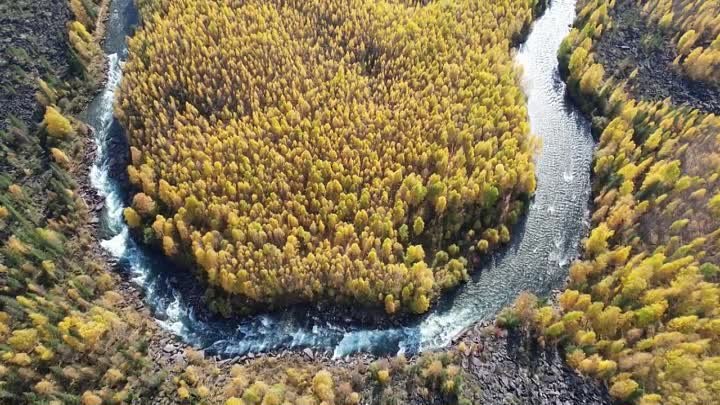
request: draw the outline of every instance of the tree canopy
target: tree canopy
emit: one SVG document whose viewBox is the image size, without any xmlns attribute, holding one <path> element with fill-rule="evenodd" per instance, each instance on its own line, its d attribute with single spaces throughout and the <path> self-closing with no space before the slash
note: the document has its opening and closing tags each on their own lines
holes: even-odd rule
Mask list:
<svg viewBox="0 0 720 405">
<path fill-rule="evenodd" d="M 338 1 L 249 1 L 183 0 L 170 2 L 143 2 L 145 26 L 130 40 L 130 51 L 116 111 L 130 138 L 133 157 L 128 176 L 139 192 L 125 213 L 129 225 L 148 228 L 167 254 L 197 264 L 212 287 L 215 308 L 227 313 L 231 302 L 248 308 L 260 304 L 282 305 L 326 299 L 383 307 L 389 312 L 425 312 L 438 293 L 465 280 L 474 258 L 510 238 L 508 228 L 524 209 L 524 200 L 536 190 L 532 155 L 535 143 L 529 132 L 524 97 L 519 87 L 510 44 L 532 20 L 533 2 L 514 0 L 495 2 Z"/>
</svg>

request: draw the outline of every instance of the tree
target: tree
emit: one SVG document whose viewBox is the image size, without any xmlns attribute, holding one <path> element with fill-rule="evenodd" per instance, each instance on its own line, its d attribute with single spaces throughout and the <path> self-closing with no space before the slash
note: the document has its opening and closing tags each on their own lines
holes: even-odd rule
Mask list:
<svg viewBox="0 0 720 405">
<path fill-rule="evenodd" d="M 138 193 L 133 197 L 132 206 L 140 215 L 144 216 L 148 216 L 154 213 L 156 209 L 156 205 L 151 197 L 143 193 Z"/>
<path fill-rule="evenodd" d="M 595 256 L 607 250 L 608 244 L 608 239 L 612 237 L 615 231 L 610 230 L 605 223 L 601 223 L 591 231 L 589 238 L 586 240 L 585 245 L 586 252 L 591 255 Z"/>
<path fill-rule="evenodd" d="M 603 66 L 600 64 L 595 63 L 590 66 L 583 74 L 579 84 L 582 92 L 586 94 L 593 94 L 598 91 L 603 79 L 605 72 Z"/>
<path fill-rule="evenodd" d="M 130 228 L 137 228 L 142 225 L 142 220 L 139 214 L 131 207 L 128 207 L 123 210 L 123 214 L 126 221 Z"/>
<path fill-rule="evenodd" d="M 633 380 L 629 378 L 623 378 L 616 381 L 611 385 L 610 389 L 610 393 L 613 397 L 621 400 L 625 400 L 635 393 L 639 387 L 639 384 Z"/>
<path fill-rule="evenodd" d="M 423 220 L 422 217 L 418 216 L 413 223 L 413 229 L 414 235 L 418 236 L 418 235 L 422 234 L 425 225 Z"/>
<path fill-rule="evenodd" d="M 314 375 L 312 382 L 312 387 L 313 391 L 317 397 L 324 401 L 332 402 L 334 399 L 334 383 L 331 375 L 328 371 L 324 370 L 320 370 Z"/>
<path fill-rule="evenodd" d="M 678 41 L 678 53 L 681 55 L 687 55 L 691 49 L 694 45 L 698 38 L 697 32 L 694 30 L 689 30 L 682 35 Z"/>
</svg>

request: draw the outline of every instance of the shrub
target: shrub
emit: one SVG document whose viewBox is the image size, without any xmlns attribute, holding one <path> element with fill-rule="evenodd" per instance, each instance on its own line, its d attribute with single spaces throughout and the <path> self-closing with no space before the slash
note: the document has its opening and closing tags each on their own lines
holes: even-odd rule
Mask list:
<svg viewBox="0 0 720 405">
<path fill-rule="evenodd" d="M 332 376 L 329 372 L 325 370 L 321 370 L 313 377 L 312 386 L 314 394 L 321 400 L 331 402 L 334 400 L 334 384 Z"/>
</svg>

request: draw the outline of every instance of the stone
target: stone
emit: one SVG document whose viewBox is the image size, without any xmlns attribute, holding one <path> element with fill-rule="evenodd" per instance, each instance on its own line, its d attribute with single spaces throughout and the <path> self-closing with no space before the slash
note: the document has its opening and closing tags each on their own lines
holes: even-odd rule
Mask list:
<svg viewBox="0 0 720 405">
<path fill-rule="evenodd" d="M 185 359 L 182 353 L 176 353 L 172 358 L 174 363 L 178 365 L 182 368 L 184 368 L 186 363 L 185 360 Z"/>
</svg>

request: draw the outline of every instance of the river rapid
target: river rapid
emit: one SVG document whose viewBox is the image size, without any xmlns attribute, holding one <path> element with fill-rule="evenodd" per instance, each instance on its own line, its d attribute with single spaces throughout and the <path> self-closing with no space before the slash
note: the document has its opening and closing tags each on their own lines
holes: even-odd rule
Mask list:
<svg viewBox="0 0 720 405">
<path fill-rule="evenodd" d="M 580 240 L 587 234 L 590 191 L 590 172 L 594 145 L 588 122 L 566 96 L 565 85 L 559 76 L 556 55 L 562 39 L 566 36 L 575 17 L 575 0 L 553 0 L 545 12 L 532 26 L 526 41 L 519 48 L 515 59 L 523 68 L 522 86 L 527 97 L 531 129 L 543 142 L 536 157 L 537 191 L 526 216 L 513 230 L 511 243 L 493 256 L 473 274 L 472 280 L 441 300 L 427 315 L 399 327 L 379 327 L 375 329 L 346 322 L 338 323 L 326 319 L 320 311 L 304 308 L 293 308 L 283 312 L 232 319 L 221 319 L 207 314 L 202 304 L 203 286 L 190 272 L 179 268 L 131 239 L 121 216 L 128 194 L 124 166 L 127 161 L 127 139 L 113 116 L 113 104 L 118 83 L 122 80 L 122 65 L 127 55 L 126 36 L 131 35 L 139 19 L 131 0 L 112 0 L 104 50 L 107 55 L 108 79 L 105 87 L 88 108 L 87 118 L 94 131 L 98 154 L 91 172 L 91 182 L 106 202 L 102 217 L 102 246 L 119 261 L 121 267 L 144 294 L 146 302 L 161 325 L 189 344 L 222 356 L 232 356 L 276 350 L 311 348 L 340 356 L 361 352 L 380 354 L 409 353 L 446 346 L 461 331 L 479 321 L 490 319 L 525 289 L 546 297 L 563 286 L 571 262 L 577 256 Z"/>
</svg>

